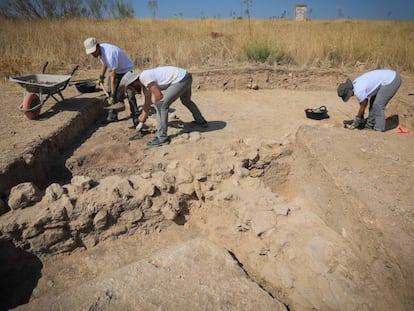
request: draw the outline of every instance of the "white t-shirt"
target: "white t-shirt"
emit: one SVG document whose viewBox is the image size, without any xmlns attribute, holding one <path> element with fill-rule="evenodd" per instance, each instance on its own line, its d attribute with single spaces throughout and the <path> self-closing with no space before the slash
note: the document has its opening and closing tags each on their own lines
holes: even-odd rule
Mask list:
<svg viewBox="0 0 414 311">
<path fill-rule="evenodd" d="M 353 90 L 355 95 L 359 102 L 361 102 L 370 97 L 377 94 L 379 87 L 390 84 L 396 76 L 396 72 L 392 70 L 384 69 L 379 69 L 381 70 L 376 70 L 368 72 L 360 76 L 353 81 Z"/>
<path fill-rule="evenodd" d="M 133 65 L 131 61 L 125 53 L 125 52 L 118 47 L 110 44 L 103 43 L 99 45 L 101 49 L 101 54 L 100 59 L 101 63 L 107 67 L 109 71 L 115 70 L 116 73 L 119 74 L 125 73 L 133 70 Z"/>
<path fill-rule="evenodd" d="M 164 90 L 172 84 L 178 83 L 184 78 L 187 73 L 185 69 L 180 68 L 171 66 L 162 66 L 164 67 L 159 67 L 152 69 L 145 70 L 140 73 L 139 78 L 140 81 L 146 88 L 151 82 L 155 82 L 158 86 L 160 90 Z"/>
</svg>

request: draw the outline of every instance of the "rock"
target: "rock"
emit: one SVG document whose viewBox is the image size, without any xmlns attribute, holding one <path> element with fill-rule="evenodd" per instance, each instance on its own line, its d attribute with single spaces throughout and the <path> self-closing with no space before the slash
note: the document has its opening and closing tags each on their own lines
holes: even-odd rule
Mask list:
<svg viewBox="0 0 414 311">
<path fill-rule="evenodd" d="M 102 237 L 102 239 L 115 238 L 126 233 L 128 230 L 127 226 L 123 224 L 118 224 L 113 226 L 107 230 L 103 232 Z"/>
<path fill-rule="evenodd" d="M 49 203 L 57 200 L 61 198 L 64 193 L 64 190 L 62 186 L 56 183 L 53 183 L 47 187 L 45 191 L 44 199 Z"/>
<path fill-rule="evenodd" d="M 119 221 L 129 224 L 131 224 L 133 225 L 137 223 L 141 220 L 142 220 L 144 216 L 143 212 L 139 209 L 134 209 L 136 210 L 130 210 L 123 213 L 120 218 Z"/>
<path fill-rule="evenodd" d="M 77 194 L 80 194 L 91 189 L 93 184 L 93 180 L 89 177 L 85 176 L 74 176 L 71 180 L 71 184 L 72 184 L 74 188 L 74 192 Z"/>
<path fill-rule="evenodd" d="M 236 175 L 242 178 L 244 178 L 248 176 L 249 176 L 250 171 L 246 168 L 242 167 L 236 167 L 235 170 Z"/>
<path fill-rule="evenodd" d="M 199 200 L 204 200 L 204 195 L 199 181 L 197 180 L 196 179 L 193 183 L 193 187 L 196 195 Z"/>
<path fill-rule="evenodd" d="M 33 223 L 34 226 L 42 227 L 53 225 L 60 222 L 68 220 L 67 212 L 65 207 L 58 204 L 57 204 L 44 208 L 40 208 L 39 206 L 37 217 Z"/>
<path fill-rule="evenodd" d="M 34 162 L 35 158 L 33 154 L 29 153 L 30 154 L 25 154 L 24 153 L 23 158 L 25 162 L 28 166 L 32 165 Z"/>
<path fill-rule="evenodd" d="M 189 141 L 193 142 L 197 142 L 197 141 L 201 140 L 202 136 L 200 132 L 196 131 L 189 133 Z"/>
<path fill-rule="evenodd" d="M 190 171 L 189 171 L 185 168 L 179 168 L 176 175 L 176 185 L 187 184 L 188 184 L 192 183 L 194 178 Z"/>
<path fill-rule="evenodd" d="M 29 239 L 29 242 L 31 246 L 31 249 L 36 253 L 46 253 L 50 252 L 50 247 L 55 244 L 63 240 L 67 237 L 67 234 L 63 229 L 59 228 L 55 228 L 57 229 L 53 229 L 47 230 L 43 233 L 33 238 Z"/>
<path fill-rule="evenodd" d="M 161 212 L 163 215 L 167 220 L 174 220 L 176 216 L 180 213 L 181 209 L 180 210 L 179 202 L 176 196 L 170 196 L 167 201 L 166 203 L 161 206 Z"/>
<path fill-rule="evenodd" d="M 212 181 L 217 182 L 219 182 L 232 176 L 234 172 L 234 168 L 233 164 L 227 162 L 222 160 L 223 159 L 215 159 L 214 163 L 211 166 L 211 170 L 210 175 L 212 179 Z"/>
<path fill-rule="evenodd" d="M 71 237 L 64 240 L 50 246 L 49 251 L 51 253 L 57 254 L 62 253 L 69 252 L 76 248 L 78 245 L 78 244 L 74 238 Z"/>
<path fill-rule="evenodd" d="M 180 184 L 178 188 L 178 192 L 185 195 L 190 196 L 194 193 L 195 193 L 194 185 L 192 184 Z"/>
<path fill-rule="evenodd" d="M 10 192 L 8 203 L 9 207 L 14 210 L 24 208 L 32 205 L 37 202 L 41 200 L 41 193 L 37 186 L 31 182 L 25 182 L 27 183 L 22 183 L 13 187 Z"/>
<path fill-rule="evenodd" d="M 83 213 L 76 219 L 70 222 L 69 225 L 70 229 L 76 232 L 81 231 L 86 231 L 86 229 L 91 228 L 93 223 L 93 219 L 86 214 L 87 213 Z"/>
<path fill-rule="evenodd" d="M 105 228 L 107 224 L 108 216 L 107 210 L 106 209 L 102 209 L 96 214 L 93 220 L 93 223 L 96 230 L 101 230 Z"/>
</svg>

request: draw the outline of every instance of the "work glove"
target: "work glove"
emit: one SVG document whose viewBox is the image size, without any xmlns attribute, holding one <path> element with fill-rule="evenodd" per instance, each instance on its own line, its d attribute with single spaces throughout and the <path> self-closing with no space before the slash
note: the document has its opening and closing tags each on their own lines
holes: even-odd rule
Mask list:
<svg viewBox="0 0 414 311">
<path fill-rule="evenodd" d="M 365 119 L 362 117 L 357 117 L 357 115 L 354 119 L 353 127 L 357 129 L 363 129 L 365 126 Z"/>
<path fill-rule="evenodd" d="M 108 99 L 108 105 L 112 105 L 115 104 L 116 94 L 112 93 L 111 94 L 111 95 Z"/>
<path fill-rule="evenodd" d="M 136 129 L 137 132 L 140 132 L 144 126 L 144 124 L 141 120 L 137 125 L 135 129 Z"/>
<path fill-rule="evenodd" d="M 104 75 L 100 75 L 97 81 L 97 85 L 100 85 L 102 83 L 103 84 L 105 77 Z"/>
</svg>

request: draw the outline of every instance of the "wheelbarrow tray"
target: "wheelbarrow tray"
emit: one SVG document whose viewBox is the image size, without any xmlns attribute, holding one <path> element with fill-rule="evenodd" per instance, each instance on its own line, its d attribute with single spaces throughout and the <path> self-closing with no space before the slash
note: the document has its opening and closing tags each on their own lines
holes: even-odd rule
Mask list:
<svg viewBox="0 0 414 311">
<path fill-rule="evenodd" d="M 14 77 L 10 77 L 9 81 L 17 83 L 23 87 L 27 92 L 32 93 L 36 93 L 53 95 L 66 87 L 66 85 L 72 76 L 70 75 L 63 75 L 41 74 L 33 74 L 29 75 Z"/>
</svg>

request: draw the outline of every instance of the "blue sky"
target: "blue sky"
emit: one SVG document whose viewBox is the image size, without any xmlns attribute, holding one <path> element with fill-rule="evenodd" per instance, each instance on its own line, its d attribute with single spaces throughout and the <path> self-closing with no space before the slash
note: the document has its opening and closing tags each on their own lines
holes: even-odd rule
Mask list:
<svg viewBox="0 0 414 311">
<path fill-rule="evenodd" d="M 345 18 L 366 19 L 385 19 L 408 20 L 414 20 L 414 0 L 312 0 L 305 1 L 285 0 L 251 0 L 250 15 L 253 18 L 263 18 L 280 17 L 286 10 L 286 17 L 291 19 L 294 15 L 294 8 L 296 4 L 306 4 L 308 8 L 308 15 L 311 8 L 312 10 L 311 18 L 322 19 L 333 19 L 338 18 L 340 10 Z M 244 13 L 246 8 L 242 0 L 157 0 L 158 8 L 156 12 L 156 17 L 161 18 L 173 18 L 177 17 L 188 18 L 231 18 L 231 16 L 239 16 Z M 139 17 L 151 17 L 151 12 L 148 5 L 149 0 L 132 0 L 136 16 Z"/>
</svg>

